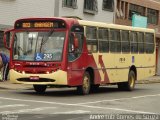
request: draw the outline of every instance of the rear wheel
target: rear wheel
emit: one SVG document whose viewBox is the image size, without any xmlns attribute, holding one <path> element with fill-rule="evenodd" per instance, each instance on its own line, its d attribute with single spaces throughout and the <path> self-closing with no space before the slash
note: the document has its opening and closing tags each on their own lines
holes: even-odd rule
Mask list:
<svg viewBox="0 0 160 120">
<path fill-rule="evenodd" d="M 33 85 L 35 91 L 40 94 L 45 93 L 47 86 L 45 85 Z"/>
<path fill-rule="evenodd" d="M 135 72 L 131 70 L 129 74 L 127 85 L 127 90 L 131 91 L 134 90 L 135 86 L 136 76 L 135 77 Z"/>
<path fill-rule="evenodd" d="M 91 85 L 90 78 L 90 74 L 86 71 L 84 74 L 83 79 L 83 81 L 82 85 L 77 87 L 77 89 L 78 93 L 82 95 L 86 95 L 89 94 Z"/>
<path fill-rule="evenodd" d="M 135 86 L 136 76 L 135 77 L 135 72 L 131 70 L 129 73 L 128 77 L 128 81 L 127 82 L 119 83 L 118 84 L 118 88 L 121 90 L 126 90 L 130 91 L 134 90 Z"/>
</svg>

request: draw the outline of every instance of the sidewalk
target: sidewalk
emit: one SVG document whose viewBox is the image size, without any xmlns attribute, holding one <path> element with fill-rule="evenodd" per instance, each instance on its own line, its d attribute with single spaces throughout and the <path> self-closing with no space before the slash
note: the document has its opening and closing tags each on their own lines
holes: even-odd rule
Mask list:
<svg viewBox="0 0 160 120">
<path fill-rule="evenodd" d="M 31 85 L 17 84 L 13 84 L 8 81 L 4 81 L 6 82 L 0 82 L 0 89 L 10 89 L 14 90 L 19 89 L 33 89 L 33 86 Z M 135 82 L 138 84 L 147 84 L 156 83 L 160 83 L 160 76 L 152 76 L 154 77 L 150 77 L 140 81 Z"/>
<path fill-rule="evenodd" d="M 10 89 L 14 90 L 19 89 L 33 89 L 33 86 L 31 85 L 17 84 L 10 83 L 10 81 L 6 81 L 4 82 L 0 82 L 0 89 Z"/>
<path fill-rule="evenodd" d="M 147 78 L 143 80 L 138 81 L 135 83 L 140 84 L 145 84 L 156 83 L 160 83 L 160 76 L 154 76 Z"/>
</svg>

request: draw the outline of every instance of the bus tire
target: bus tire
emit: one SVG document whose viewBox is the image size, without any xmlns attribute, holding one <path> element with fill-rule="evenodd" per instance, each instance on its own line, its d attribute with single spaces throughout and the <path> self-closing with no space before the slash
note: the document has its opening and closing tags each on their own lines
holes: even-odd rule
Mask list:
<svg viewBox="0 0 160 120">
<path fill-rule="evenodd" d="M 135 72 L 131 70 L 129 73 L 128 77 L 128 81 L 126 82 L 118 83 L 118 88 L 121 90 L 125 90 L 130 91 L 134 90 L 135 84 L 136 79 Z"/>
<path fill-rule="evenodd" d="M 48 85 L 33 85 L 35 91 L 39 94 L 41 94 L 45 93 L 47 86 Z"/>
<path fill-rule="evenodd" d="M 130 91 L 134 90 L 135 86 L 136 77 L 135 72 L 131 70 L 129 73 L 128 78 L 128 82 L 126 83 L 126 87 L 128 91 Z"/>
<path fill-rule="evenodd" d="M 77 87 L 77 90 L 78 94 L 82 95 L 86 95 L 89 94 L 91 86 L 91 79 L 90 74 L 86 71 L 83 76 L 83 81 L 82 85 Z"/>
</svg>

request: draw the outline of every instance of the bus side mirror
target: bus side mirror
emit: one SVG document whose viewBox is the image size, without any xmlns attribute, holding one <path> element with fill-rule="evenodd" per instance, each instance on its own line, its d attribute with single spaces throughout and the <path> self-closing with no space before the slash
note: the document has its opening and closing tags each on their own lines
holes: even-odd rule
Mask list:
<svg viewBox="0 0 160 120">
<path fill-rule="evenodd" d="M 76 33 L 72 33 L 73 39 L 74 50 L 78 49 L 79 47 L 79 43 L 78 39 L 75 34 Z"/>
<path fill-rule="evenodd" d="M 7 49 L 10 49 L 10 45 L 11 35 L 11 31 L 10 30 L 5 32 L 4 33 L 4 37 L 3 38 L 4 44 Z"/>
<path fill-rule="evenodd" d="M 74 48 L 77 49 L 79 48 L 78 38 L 74 38 Z"/>
</svg>

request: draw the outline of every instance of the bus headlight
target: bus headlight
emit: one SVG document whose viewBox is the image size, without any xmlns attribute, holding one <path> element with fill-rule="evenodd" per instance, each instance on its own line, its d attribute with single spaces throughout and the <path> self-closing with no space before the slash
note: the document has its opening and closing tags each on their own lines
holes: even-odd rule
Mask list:
<svg viewBox="0 0 160 120">
<path fill-rule="evenodd" d="M 25 71 L 22 71 L 22 74 L 25 74 Z"/>
<path fill-rule="evenodd" d="M 49 74 L 49 71 L 47 71 L 46 74 Z"/>
</svg>

